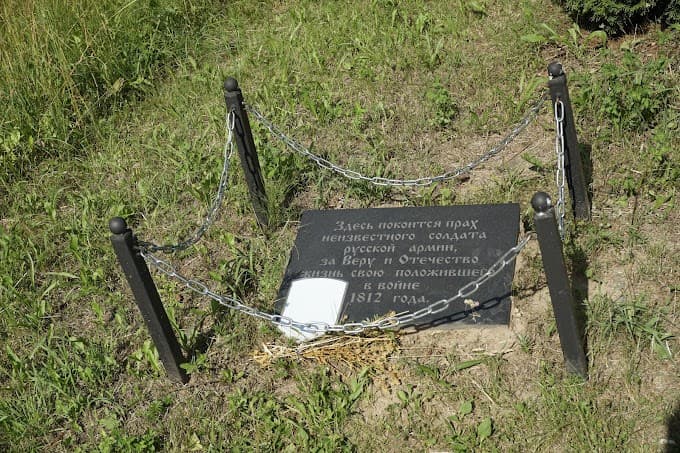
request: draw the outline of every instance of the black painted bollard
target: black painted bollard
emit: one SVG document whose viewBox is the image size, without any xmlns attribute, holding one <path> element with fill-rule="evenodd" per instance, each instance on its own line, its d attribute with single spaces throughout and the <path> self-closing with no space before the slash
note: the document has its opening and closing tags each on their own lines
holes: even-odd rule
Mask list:
<svg viewBox="0 0 680 453">
<path fill-rule="evenodd" d="M 226 104 L 229 111 L 233 111 L 235 115 L 234 134 L 238 149 L 241 163 L 249 190 L 250 197 L 258 223 L 262 229 L 268 229 L 268 217 L 267 198 L 258 157 L 251 130 L 241 91 L 236 80 L 230 77 L 224 82 Z"/>
<path fill-rule="evenodd" d="M 550 79 L 548 83 L 553 105 L 560 99 L 564 109 L 563 114 L 565 154 L 565 164 L 566 176 L 572 201 L 575 219 L 590 220 L 591 212 L 586 179 L 578 142 L 572 108 L 570 101 L 567 85 L 566 75 L 561 64 L 556 61 L 547 66 Z"/>
<path fill-rule="evenodd" d="M 548 194 L 538 191 L 533 197 L 531 202 L 535 212 L 534 221 L 554 314 L 555 315 L 561 346 L 568 371 L 587 378 L 587 362 L 584 349 L 583 338 L 577 317 L 575 302 L 565 263 L 560 235 L 558 229 L 552 202 Z"/>
<path fill-rule="evenodd" d="M 109 227 L 112 234 L 111 241 L 116 254 L 146 325 L 158 351 L 160 359 L 170 379 L 183 384 L 189 381 L 186 373 L 180 366 L 185 360 L 180 347 L 146 263 L 138 251 L 136 245 L 136 240 L 131 229 L 127 225 L 125 220 L 119 217 L 115 217 L 109 221 Z"/>
</svg>

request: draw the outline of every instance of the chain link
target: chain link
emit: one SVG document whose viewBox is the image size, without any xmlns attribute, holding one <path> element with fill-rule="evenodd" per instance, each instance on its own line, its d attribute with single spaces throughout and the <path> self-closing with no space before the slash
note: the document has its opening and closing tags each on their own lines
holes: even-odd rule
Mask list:
<svg viewBox="0 0 680 453">
<path fill-rule="evenodd" d="M 224 161 L 217 193 L 203 222 L 189 237 L 175 244 L 158 245 L 152 242 L 137 241 L 140 255 L 161 273 L 180 282 L 188 289 L 200 295 L 209 297 L 224 306 L 254 317 L 266 320 L 277 326 L 288 327 L 304 332 L 356 334 L 372 329 L 392 329 L 412 323 L 428 316 L 446 311 L 454 301 L 468 298 L 515 259 L 531 238 L 531 234 L 507 251 L 477 279 L 461 287 L 455 295 L 447 299 L 442 299 L 412 313 L 407 312 L 373 321 L 364 321 L 335 325 L 324 322 L 300 322 L 286 316 L 264 312 L 244 304 L 235 298 L 218 294 L 201 282 L 180 274 L 173 265 L 156 256 L 154 252 L 173 253 L 183 250 L 198 242 L 214 222 L 225 195 L 228 179 L 229 164 L 234 151 L 233 133 L 235 121 L 235 111 L 228 111 L 226 117 L 226 140 L 223 152 Z M 500 143 L 467 165 L 440 175 L 413 179 L 393 179 L 375 176 L 369 177 L 355 171 L 343 168 L 316 154 L 282 132 L 253 107 L 246 105 L 246 109 L 274 135 L 293 150 L 312 160 L 321 167 L 338 173 L 350 179 L 363 180 L 376 185 L 411 186 L 424 186 L 454 178 L 469 172 L 499 153 L 525 129 L 538 114 L 548 95 L 544 94 L 529 110 L 522 119 Z M 564 159 L 563 110 L 562 102 L 558 100 L 555 106 L 555 117 L 557 124 L 556 148 L 558 155 L 558 172 L 557 179 L 560 196 L 557 207 L 561 215 L 560 231 L 563 231 L 564 205 Z"/>
<path fill-rule="evenodd" d="M 489 280 L 496 276 L 508 265 L 513 262 L 535 233 L 531 233 L 526 236 L 515 246 L 506 251 L 487 271 L 478 278 L 461 287 L 455 295 L 447 299 L 442 299 L 414 312 L 407 312 L 373 321 L 356 322 L 334 325 L 323 322 L 299 322 L 283 315 L 267 313 L 246 305 L 235 298 L 218 294 L 199 281 L 188 278 L 179 273 L 171 264 L 156 256 L 148 250 L 140 250 L 141 256 L 151 265 L 167 276 L 180 282 L 187 288 L 200 295 L 209 297 L 224 306 L 254 317 L 266 320 L 277 326 L 292 328 L 302 332 L 319 333 L 328 333 L 333 332 L 347 334 L 357 334 L 369 330 L 383 330 L 392 329 L 409 324 L 431 315 L 440 313 L 448 309 L 454 301 L 468 298 Z"/>
<path fill-rule="evenodd" d="M 209 210 L 201 225 L 187 238 L 175 244 L 169 244 L 159 245 L 152 242 L 142 241 L 138 241 L 138 246 L 143 250 L 150 252 L 174 253 L 186 249 L 199 241 L 205 233 L 215 221 L 220 207 L 223 201 L 228 181 L 228 175 L 231 157 L 233 154 L 235 145 L 233 138 L 233 134 L 236 116 L 234 110 L 227 112 L 225 119 L 225 132 L 226 138 L 223 150 L 223 165 L 217 192 L 215 197 Z"/>
<path fill-rule="evenodd" d="M 440 175 L 413 179 L 393 179 L 376 176 L 369 177 L 355 171 L 341 167 L 320 156 L 315 154 L 298 142 L 286 135 L 252 106 L 244 105 L 247 110 L 268 129 L 270 133 L 281 140 L 292 149 L 316 162 L 320 167 L 336 172 L 350 179 L 366 181 L 376 185 L 385 186 L 425 186 L 455 178 L 472 170 L 501 152 L 525 129 L 538 114 L 548 95 L 544 93 L 506 137 L 494 147 L 467 165 Z M 235 121 L 235 111 L 228 111 L 225 120 L 226 138 L 223 154 L 224 161 L 217 193 L 209 210 L 201 225 L 189 236 L 178 243 L 161 245 L 148 241 L 138 240 L 139 249 L 149 252 L 173 253 L 184 250 L 198 242 L 215 221 L 225 195 L 227 186 L 230 161 L 234 151 L 233 133 Z"/>
<path fill-rule="evenodd" d="M 362 180 L 378 186 L 425 186 L 455 178 L 471 171 L 501 152 L 535 119 L 548 96 L 545 92 L 530 108 L 522 119 L 515 126 L 507 136 L 491 149 L 466 165 L 439 175 L 412 179 L 395 179 L 376 176 L 368 177 L 356 171 L 345 168 L 335 164 L 323 157 L 315 154 L 299 142 L 284 133 L 253 106 L 245 105 L 246 109 L 274 136 L 293 150 L 315 162 L 319 167 L 333 171 L 352 180 Z"/>
<path fill-rule="evenodd" d="M 564 239 L 565 231 L 564 227 L 565 217 L 565 183 L 566 179 L 565 158 L 564 120 L 564 106 L 562 100 L 558 98 L 555 102 L 554 107 L 554 114 L 556 125 L 556 130 L 555 147 L 557 160 L 556 183 L 558 194 L 558 199 L 555 206 L 555 211 L 558 223 L 558 227 L 561 238 Z"/>
</svg>

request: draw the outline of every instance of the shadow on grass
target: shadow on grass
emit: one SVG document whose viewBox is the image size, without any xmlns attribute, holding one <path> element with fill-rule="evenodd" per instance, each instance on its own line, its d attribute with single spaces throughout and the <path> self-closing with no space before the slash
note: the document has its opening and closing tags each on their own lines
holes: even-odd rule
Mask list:
<svg viewBox="0 0 680 453">
<path fill-rule="evenodd" d="M 585 143 L 579 143 L 580 153 L 582 160 L 584 175 L 585 183 L 587 190 L 589 208 L 592 210 L 593 188 L 592 190 L 593 182 L 593 174 L 592 151 L 592 145 Z"/>
<path fill-rule="evenodd" d="M 572 249 L 569 257 L 571 261 L 572 274 L 571 278 L 572 282 L 572 291 L 574 299 L 574 304 L 576 319 L 586 358 L 588 357 L 588 343 L 586 333 L 587 318 L 586 309 L 586 304 L 588 297 L 589 284 L 587 275 L 588 263 L 589 265 L 587 254 L 582 248 L 576 246 Z"/>
<path fill-rule="evenodd" d="M 665 453 L 676 453 L 680 452 L 680 401 L 678 401 L 673 412 L 667 420 L 667 435 L 665 441 L 666 445 L 665 449 Z"/>
</svg>

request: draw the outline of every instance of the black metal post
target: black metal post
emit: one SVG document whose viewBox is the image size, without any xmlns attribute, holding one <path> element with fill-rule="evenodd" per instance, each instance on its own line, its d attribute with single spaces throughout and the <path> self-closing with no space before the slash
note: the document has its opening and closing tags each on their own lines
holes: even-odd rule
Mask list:
<svg viewBox="0 0 680 453">
<path fill-rule="evenodd" d="M 123 270 L 134 296 L 139 309 L 157 349 L 161 360 L 170 379 L 180 383 L 187 383 L 189 378 L 186 373 L 180 366 L 185 360 L 180 347 L 146 263 L 138 251 L 136 245 L 136 239 L 123 218 L 115 217 L 109 221 L 109 227 L 112 234 L 111 241 L 119 262 Z"/>
<path fill-rule="evenodd" d="M 557 99 L 561 100 L 564 110 L 564 121 L 565 164 L 566 176 L 572 201 L 574 215 L 576 219 L 590 220 L 591 212 L 586 179 L 578 142 L 572 108 L 570 101 L 566 77 L 561 64 L 556 61 L 547 66 L 550 79 L 548 83 L 554 108 Z"/>
<path fill-rule="evenodd" d="M 532 205 L 535 212 L 534 221 L 548 286 L 564 358 L 569 372 L 578 374 L 587 379 L 587 362 L 584 350 L 583 341 L 578 321 L 575 303 L 563 255 L 562 244 L 552 203 L 549 195 L 543 192 L 537 192 L 532 199 Z"/>
<path fill-rule="evenodd" d="M 267 198 L 265 190 L 258 157 L 251 130 L 241 91 L 236 80 L 230 77 L 224 82 L 226 107 L 235 114 L 234 133 L 242 166 L 244 172 L 256 218 L 261 228 L 268 229 L 268 219 Z"/>
</svg>

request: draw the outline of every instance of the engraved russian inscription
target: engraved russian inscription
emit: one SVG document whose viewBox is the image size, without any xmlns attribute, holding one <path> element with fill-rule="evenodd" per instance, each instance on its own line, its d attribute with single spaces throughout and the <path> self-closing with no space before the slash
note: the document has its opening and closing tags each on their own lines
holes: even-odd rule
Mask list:
<svg viewBox="0 0 680 453">
<path fill-rule="evenodd" d="M 436 301 L 449 298 L 463 285 L 480 277 L 506 251 L 516 244 L 519 226 L 519 206 L 515 204 L 440 207 L 363 209 L 326 211 L 308 211 L 303 214 L 299 232 L 279 294 L 279 307 L 285 302 L 291 281 L 308 278 L 330 278 L 349 283 L 343 302 L 341 321 L 355 322 L 387 314 L 418 310 Z M 484 323 L 505 323 L 509 322 L 510 286 L 515 266 L 508 267 L 473 295 L 474 301 L 456 301 L 448 311 L 426 319 L 426 323 L 447 323 L 456 321 Z M 323 303 L 323 294 L 319 294 L 319 303 Z M 469 316 L 473 310 L 479 313 Z"/>
</svg>

